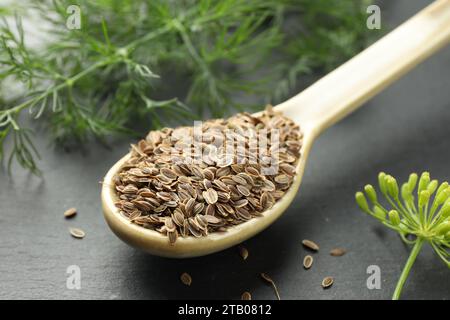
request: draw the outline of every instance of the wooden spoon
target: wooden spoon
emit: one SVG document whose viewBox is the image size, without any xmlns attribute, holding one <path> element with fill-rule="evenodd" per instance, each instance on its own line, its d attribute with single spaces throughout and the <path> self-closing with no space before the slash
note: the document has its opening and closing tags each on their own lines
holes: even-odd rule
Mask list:
<svg viewBox="0 0 450 320">
<path fill-rule="evenodd" d="M 236 226 L 231 227 L 224 233 L 212 233 L 205 237 L 198 238 L 190 237 L 183 238 L 179 237 L 174 245 L 170 245 L 167 237 L 155 231 L 144 228 L 132 223 L 120 214 L 113 203 L 118 200 L 112 179 L 131 155 L 127 154 L 114 165 L 105 176 L 102 191 L 102 202 L 105 219 L 114 233 L 127 243 L 156 255 L 180 258 L 200 256 L 219 251 L 238 244 L 262 231 L 278 219 L 287 208 L 296 195 L 301 182 L 309 152 L 317 136 L 327 128 L 346 116 L 370 98 L 442 47 L 450 43 L 450 0 L 438 0 L 433 3 L 377 42 L 296 96 L 275 107 L 300 125 L 304 135 L 301 158 L 298 165 L 294 181 L 287 193 L 270 209 L 264 212 L 262 217 L 258 217 Z"/>
</svg>

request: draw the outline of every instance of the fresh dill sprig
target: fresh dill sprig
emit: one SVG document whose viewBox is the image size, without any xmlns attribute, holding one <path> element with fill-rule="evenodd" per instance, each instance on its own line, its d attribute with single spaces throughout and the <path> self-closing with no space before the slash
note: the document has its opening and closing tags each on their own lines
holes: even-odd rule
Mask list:
<svg viewBox="0 0 450 320">
<path fill-rule="evenodd" d="M 29 113 L 33 119 L 48 125 L 52 140 L 65 144 L 84 142 L 92 137 L 103 139 L 117 133 L 138 134 L 136 128 L 156 128 L 200 116 L 223 116 L 253 105 L 241 101 L 255 101 L 255 96 L 261 105 L 287 97 L 300 76 L 320 68 L 327 70 L 358 52 L 367 42 L 369 31 L 365 26 L 365 0 L 351 1 L 352 5 L 336 0 L 325 1 L 311 0 L 220 0 L 163 0 L 141 1 L 129 0 L 77 1 L 81 11 L 81 30 L 70 30 L 66 27 L 67 7 L 73 3 L 67 0 L 41 1 L 30 1 L 20 5 L 26 9 L 18 10 L 14 23 L 5 17 L 10 15 L 10 10 L 0 10 L 3 18 L 0 24 L 0 89 L 6 90 L 11 82 L 21 82 L 26 88 L 26 94 L 12 99 L 0 99 L 0 159 L 8 158 L 9 165 L 16 159 L 23 166 L 37 173 L 36 156 L 30 133 L 23 120 L 25 113 Z M 22 22 L 31 12 L 46 24 L 46 37 L 38 48 L 29 47 Z M 302 31 L 292 33 L 288 17 L 296 15 L 294 26 Z M 183 88 L 181 96 L 174 96 L 174 87 Z M 8 151 L 3 147 L 6 140 L 11 140 L 12 148 Z"/>
<path fill-rule="evenodd" d="M 420 180 L 416 172 L 410 175 L 408 181 L 402 184 L 400 188 L 395 178 L 382 172 L 378 177 L 380 191 L 389 204 L 390 209 L 386 209 L 378 200 L 377 193 L 372 185 L 366 185 L 363 192 L 356 192 L 356 201 L 361 209 L 378 220 L 387 227 L 397 231 L 404 242 L 413 246 L 412 250 L 395 289 L 393 299 L 399 299 L 402 289 L 414 262 L 424 243 L 428 242 L 443 261 L 450 269 L 450 187 L 448 182 L 444 182 L 439 185 L 438 180 L 431 180 L 429 172 L 421 173 Z M 366 199 L 366 195 L 370 202 L 370 206 Z M 414 236 L 413 240 L 407 236 Z"/>
</svg>

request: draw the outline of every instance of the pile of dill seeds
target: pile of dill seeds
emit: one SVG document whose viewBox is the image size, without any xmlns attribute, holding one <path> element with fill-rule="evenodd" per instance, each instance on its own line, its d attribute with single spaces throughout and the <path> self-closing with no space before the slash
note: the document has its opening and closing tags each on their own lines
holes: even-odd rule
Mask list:
<svg viewBox="0 0 450 320">
<path fill-rule="evenodd" d="M 224 232 L 229 227 L 259 216 L 266 210 L 270 208 L 282 197 L 292 184 L 302 144 L 302 136 L 299 126 L 269 106 L 257 117 L 247 113 L 240 113 L 230 118 L 209 120 L 196 127 L 165 128 L 159 131 L 150 131 L 147 137 L 131 147 L 131 156 L 114 179 L 118 200 L 116 204 L 121 214 L 137 225 L 157 231 L 168 236 L 170 243 L 174 244 L 178 237 L 202 237 L 211 232 Z M 263 148 L 253 142 L 256 134 L 260 138 L 263 133 L 267 139 L 267 145 Z M 231 133 L 235 142 L 232 155 L 224 137 Z M 270 172 L 269 167 L 273 167 L 276 158 L 276 172 Z M 191 150 L 194 157 L 186 157 L 186 150 Z M 276 130 L 278 140 L 270 139 Z M 195 156 L 200 149 L 201 157 Z"/>
</svg>

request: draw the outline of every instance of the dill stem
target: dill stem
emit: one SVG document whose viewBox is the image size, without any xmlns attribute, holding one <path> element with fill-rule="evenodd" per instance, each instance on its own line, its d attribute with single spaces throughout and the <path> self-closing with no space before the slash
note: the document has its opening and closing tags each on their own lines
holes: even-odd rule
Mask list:
<svg viewBox="0 0 450 320">
<path fill-rule="evenodd" d="M 155 30 L 151 32 L 150 32 L 144 36 L 128 43 L 124 48 L 127 50 L 131 50 L 140 45 L 152 39 L 164 34 L 168 32 L 172 29 L 172 25 L 170 24 L 166 24 L 166 25 Z"/>
<path fill-rule="evenodd" d="M 417 256 L 421 249 L 424 242 L 424 238 L 418 237 L 414 246 L 406 263 L 404 267 L 401 275 L 398 281 L 393 295 L 392 300 L 399 300 L 402 289 L 405 283 L 411 269 L 415 261 Z"/>
<path fill-rule="evenodd" d="M 4 110 L 4 112 L 9 114 L 16 113 L 27 107 L 34 101 L 38 101 L 44 98 L 54 92 L 62 89 L 68 86 L 70 86 L 81 78 L 92 72 L 97 69 L 109 63 L 108 61 L 100 61 L 90 66 L 79 73 L 67 79 L 62 83 L 48 90 L 37 96 L 37 98 L 30 99 L 10 109 Z"/>
</svg>

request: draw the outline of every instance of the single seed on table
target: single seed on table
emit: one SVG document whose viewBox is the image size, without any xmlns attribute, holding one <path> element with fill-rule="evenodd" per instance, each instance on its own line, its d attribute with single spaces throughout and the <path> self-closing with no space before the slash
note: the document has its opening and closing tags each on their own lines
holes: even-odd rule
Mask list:
<svg viewBox="0 0 450 320">
<path fill-rule="evenodd" d="M 327 277 L 326 277 L 322 280 L 322 284 L 321 284 L 324 289 L 329 288 L 334 282 L 334 278 L 329 276 Z"/>
<path fill-rule="evenodd" d="M 280 297 L 277 287 L 274 281 L 265 273 L 260 273 L 261 278 L 271 285 L 272 286 L 274 290 L 278 300 L 281 300 Z"/>
<path fill-rule="evenodd" d="M 69 218 L 74 217 L 77 213 L 77 209 L 75 208 L 71 208 L 67 209 L 64 213 L 64 217 L 66 218 Z"/>
<path fill-rule="evenodd" d="M 192 279 L 190 275 L 187 273 L 185 272 L 181 274 L 180 279 L 183 284 L 189 286 L 192 284 Z"/>
<path fill-rule="evenodd" d="M 248 257 L 248 251 L 245 247 L 241 246 L 239 248 L 240 257 L 241 256 L 243 260 L 246 260 Z"/>
<path fill-rule="evenodd" d="M 310 240 L 305 239 L 305 240 L 302 241 L 302 244 L 307 248 L 314 251 L 319 251 L 319 246 L 314 242 Z"/>
<path fill-rule="evenodd" d="M 69 228 L 70 234 L 74 237 L 80 239 L 84 238 L 85 236 L 85 232 L 82 230 L 78 228 Z"/>
<path fill-rule="evenodd" d="M 305 269 L 310 269 L 313 263 L 313 261 L 314 261 L 312 256 L 310 255 L 306 255 L 308 256 L 305 256 L 303 261 L 303 265 Z"/>
<path fill-rule="evenodd" d="M 241 295 L 241 300 L 252 300 L 252 297 L 250 293 L 246 291 Z"/>
<path fill-rule="evenodd" d="M 335 248 L 331 250 L 330 253 L 331 256 L 337 256 L 335 257 L 344 256 L 342 255 L 346 254 L 346 250 L 342 248 Z"/>
</svg>

